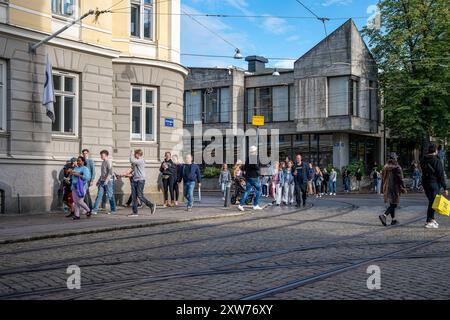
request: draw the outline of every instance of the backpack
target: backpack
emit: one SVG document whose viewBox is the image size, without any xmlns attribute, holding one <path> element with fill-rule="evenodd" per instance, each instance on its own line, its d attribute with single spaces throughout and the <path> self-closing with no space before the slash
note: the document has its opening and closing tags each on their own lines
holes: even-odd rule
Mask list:
<svg viewBox="0 0 450 320">
<path fill-rule="evenodd" d="M 83 179 L 79 176 L 77 178 L 77 189 L 78 195 L 80 198 L 84 198 L 85 194 L 84 183 Z"/>
</svg>

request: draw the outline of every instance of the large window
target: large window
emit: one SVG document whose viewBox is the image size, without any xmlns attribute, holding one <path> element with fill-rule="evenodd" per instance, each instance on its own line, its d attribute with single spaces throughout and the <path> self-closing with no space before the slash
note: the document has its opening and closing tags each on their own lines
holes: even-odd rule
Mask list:
<svg viewBox="0 0 450 320">
<path fill-rule="evenodd" d="M 76 1 L 74 0 L 52 0 L 51 4 L 52 10 L 52 14 L 57 15 L 69 17 L 73 17 L 75 14 L 75 9 Z"/>
<path fill-rule="evenodd" d="M 78 101 L 78 76 L 75 74 L 55 71 L 53 74 L 53 78 L 55 94 L 54 113 L 55 111 L 55 120 L 52 126 L 52 132 L 59 134 L 64 134 L 77 135 L 77 129 Z"/>
<path fill-rule="evenodd" d="M 156 141 L 156 101 L 157 97 L 155 88 L 132 86 L 131 121 L 131 136 L 132 140 L 143 141 Z"/>
<path fill-rule="evenodd" d="M 348 115 L 359 116 L 359 107 L 358 103 L 359 89 L 359 81 L 352 77 L 344 76 L 346 77 L 333 77 L 328 79 L 328 116 L 337 116 Z"/>
<path fill-rule="evenodd" d="M 6 119 L 7 111 L 6 113 L 7 105 L 7 88 L 6 63 L 4 60 L 0 60 L 0 132 L 2 131 L 6 131 Z"/>
<path fill-rule="evenodd" d="M 185 120 L 184 119 L 185 124 L 192 124 L 197 121 L 201 121 L 206 124 L 221 123 L 228 123 L 230 119 L 231 93 L 228 87 L 222 88 L 212 88 L 200 90 L 190 90 L 185 92 L 184 98 Z"/>
<path fill-rule="evenodd" d="M 153 40 L 153 0 L 131 0 L 130 17 L 130 33 L 132 37 L 149 40 Z"/>
<path fill-rule="evenodd" d="M 247 112 L 247 122 L 251 124 L 253 115 L 260 115 L 265 117 L 265 122 L 279 122 L 292 120 L 295 117 L 292 111 L 293 99 L 293 86 L 276 86 L 272 87 L 251 88 L 246 90 Z"/>
</svg>

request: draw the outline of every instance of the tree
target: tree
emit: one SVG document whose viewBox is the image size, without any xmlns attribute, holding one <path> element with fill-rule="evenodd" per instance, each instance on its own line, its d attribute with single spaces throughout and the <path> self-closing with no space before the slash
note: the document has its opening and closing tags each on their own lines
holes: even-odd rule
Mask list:
<svg viewBox="0 0 450 320">
<path fill-rule="evenodd" d="M 381 17 L 381 28 L 365 27 L 362 32 L 369 38 L 369 45 L 380 69 L 379 84 L 383 100 L 382 108 L 385 114 L 386 127 L 390 129 L 391 135 L 410 141 L 429 141 L 429 137 L 436 137 L 443 140 L 450 137 L 449 80 L 450 39 L 449 34 L 449 8 L 447 0 L 380 0 L 378 4 Z"/>
</svg>

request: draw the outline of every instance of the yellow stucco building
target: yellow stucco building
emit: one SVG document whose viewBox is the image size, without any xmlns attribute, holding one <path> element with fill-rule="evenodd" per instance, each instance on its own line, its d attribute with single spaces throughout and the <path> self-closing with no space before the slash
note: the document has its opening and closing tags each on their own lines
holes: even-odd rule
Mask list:
<svg viewBox="0 0 450 320">
<path fill-rule="evenodd" d="M 130 149 L 142 148 L 147 164 L 147 185 L 145 192 L 152 197 L 159 196 L 156 179 L 160 160 L 166 150 L 180 152 L 179 141 L 173 138 L 173 131 L 183 127 L 183 100 L 184 80 L 188 70 L 180 65 L 180 0 L 0 0 L 0 195 L 2 212 L 21 212 L 54 210 L 60 207 L 59 179 L 62 167 L 69 158 L 78 155 L 84 147 L 90 150 L 97 165 L 97 176 L 99 172 L 99 150 L 108 149 L 114 161 L 114 172 L 121 172 L 129 167 L 128 157 Z M 53 65 L 53 78 L 55 90 L 55 123 L 50 120 L 42 103 L 42 96 L 45 79 L 45 63 L 48 56 Z M 31 53 L 30 45 L 35 44 L 91 10 L 103 13 L 90 15 Z M 128 181 L 117 180 L 115 188 L 119 201 L 129 193 Z"/>
</svg>

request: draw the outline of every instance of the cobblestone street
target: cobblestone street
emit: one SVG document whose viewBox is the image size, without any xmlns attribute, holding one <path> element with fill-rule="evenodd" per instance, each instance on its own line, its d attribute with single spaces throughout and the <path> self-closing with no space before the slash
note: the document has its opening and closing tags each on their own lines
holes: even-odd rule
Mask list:
<svg viewBox="0 0 450 320">
<path fill-rule="evenodd" d="M 447 268 L 450 263 L 450 219 L 439 216 L 440 228 L 436 230 L 423 229 L 425 217 L 425 199 L 423 195 L 406 195 L 397 214 L 400 225 L 393 227 L 382 227 L 377 216 L 384 211 L 384 206 L 380 195 L 350 195 L 308 200 L 309 206 L 298 210 L 293 207 L 270 207 L 253 215 L 249 210 L 243 215 L 157 225 L 130 229 L 106 231 L 5 244 L 0 246 L 0 299 L 446 299 L 450 298 L 450 275 Z M 67 269 L 71 264 L 81 268 L 81 289 L 69 290 L 66 284 L 68 278 Z M 379 266 L 381 270 L 381 289 L 368 290 L 367 280 L 371 274 L 366 272 L 369 265 Z M 63 225 L 73 222 L 54 217 Z M 163 217 L 166 212 L 162 209 L 155 214 Z M 217 210 L 211 201 L 211 211 Z"/>
</svg>

